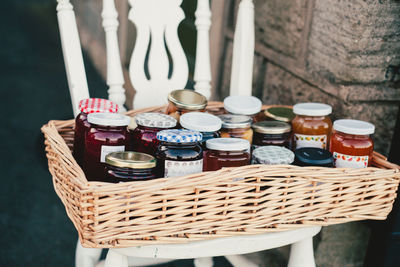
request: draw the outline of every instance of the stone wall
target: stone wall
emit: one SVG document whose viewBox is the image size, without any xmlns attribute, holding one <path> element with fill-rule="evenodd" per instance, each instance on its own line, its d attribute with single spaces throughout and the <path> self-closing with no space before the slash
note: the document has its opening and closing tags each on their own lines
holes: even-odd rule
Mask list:
<svg viewBox="0 0 400 267">
<path fill-rule="evenodd" d="M 377 1 L 349 0 L 334 1 L 324 0 L 300 0 L 290 1 L 268 0 L 255 0 L 256 45 L 253 80 L 253 94 L 261 98 L 265 104 L 292 104 L 305 101 L 317 101 L 330 104 L 335 109 L 331 119 L 344 118 L 352 118 L 370 121 L 376 125 L 375 143 L 377 151 L 387 154 L 389 150 L 400 100 L 400 2 L 386 0 Z M 234 10 L 238 8 L 232 8 L 232 13 L 225 32 L 226 38 L 222 72 L 220 77 L 218 95 L 221 99 L 229 93 L 230 67 L 234 26 Z"/>
</svg>

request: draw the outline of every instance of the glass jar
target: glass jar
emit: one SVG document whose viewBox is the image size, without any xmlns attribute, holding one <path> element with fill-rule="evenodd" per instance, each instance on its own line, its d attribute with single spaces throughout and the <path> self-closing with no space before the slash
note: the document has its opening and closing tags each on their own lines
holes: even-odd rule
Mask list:
<svg viewBox="0 0 400 267">
<path fill-rule="evenodd" d="M 282 146 L 291 149 L 291 125 L 287 123 L 278 121 L 261 121 L 263 122 L 258 122 L 252 125 L 252 128 L 254 132 L 253 139 L 253 144 L 252 148 L 254 149 L 261 146 L 266 146 L 270 145 L 277 146 Z"/>
<path fill-rule="evenodd" d="M 222 127 L 220 131 L 220 136 L 224 138 L 240 138 L 248 140 L 251 144 L 253 137 L 253 131 L 251 128 L 252 119 L 248 116 L 242 115 L 224 114 L 226 115 L 220 115 L 219 118 L 221 119 L 222 123 Z"/>
<path fill-rule="evenodd" d="M 90 124 L 90 128 L 85 137 L 84 168 L 87 177 L 89 181 L 106 181 L 105 160 L 106 155 L 112 152 L 117 152 L 124 151 L 128 144 L 128 139 L 127 126 L 130 121 L 130 117 L 121 114 L 105 113 L 94 113 L 88 115 L 87 119 Z"/>
<path fill-rule="evenodd" d="M 165 114 L 155 113 L 140 113 L 135 118 L 136 126 L 133 130 L 130 124 L 129 128 L 129 150 L 154 155 L 160 142 L 157 139 L 157 133 L 162 130 L 174 128 L 177 123 L 176 119 L 170 116 Z"/>
<path fill-rule="evenodd" d="M 333 164 L 334 160 L 331 153 L 328 151 L 324 149 L 311 147 L 303 147 L 305 148 L 300 148 L 295 150 L 294 155 L 295 153 L 295 158 L 294 165 L 301 166 L 307 166 L 328 167 L 333 167 Z"/>
<path fill-rule="evenodd" d="M 265 165 L 291 164 L 294 160 L 294 153 L 290 150 L 284 147 L 278 146 L 263 146 L 258 148 L 257 148 L 253 151 L 252 156 L 252 164 L 267 164 Z"/>
<path fill-rule="evenodd" d="M 268 121 L 269 120 L 274 120 L 289 123 L 294 119 L 296 115 L 293 112 L 293 108 L 292 106 L 280 105 L 270 105 L 264 110 L 264 114 Z"/>
<path fill-rule="evenodd" d="M 107 178 L 107 182 L 115 183 L 124 182 L 144 180 L 148 180 L 152 179 L 157 178 L 156 173 L 156 161 L 154 157 L 150 155 L 143 153 L 127 151 L 125 152 L 113 152 L 109 154 L 105 157 Z"/>
<path fill-rule="evenodd" d="M 262 108 L 262 102 L 257 97 L 251 96 L 228 96 L 223 100 L 225 110 L 231 114 L 241 115 L 245 115 L 250 116 L 253 120 L 255 123 L 257 120 L 258 116 L 257 116 L 260 112 Z"/>
<path fill-rule="evenodd" d="M 220 135 L 218 131 L 220 130 L 222 124 L 221 119 L 214 115 L 208 113 L 194 112 L 183 114 L 180 118 L 180 123 L 182 127 L 189 130 L 198 131 L 202 133 L 202 140 L 201 144 L 202 144 L 203 151 L 206 150 L 206 141 L 210 139 L 219 137 Z"/>
<path fill-rule="evenodd" d="M 364 168 L 370 166 L 372 158 L 374 145 L 373 141 L 370 135 L 374 133 L 375 129 L 374 125 L 368 122 L 358 120 L 346 119 L 339 120 L 336 120 L 333 125 L 333 132 L 330 143 L 330 150 L 333 154 L 335 162 L 335 166 L 339 168 L 345 167 L 348 168 Z"/>
<path fill-rule="evenodd" d="M 84 153 L 85 143 L 85 136 L 91 126 L 87 120 L 87 115 L 91 113 L 118 113 L 118 105 L 111 101 L 105 99 L 93 98 L 88 99 L 84 99 L 79 102 L 78 108 L 80 111 L 75 120 L 74 138 L 73 155 L 78 164 L 82 167 Z"/>
<path fill-rule="evenodd" d="M 211 139 L 206 142 L 207 149 L 209 150 L 205 152 L 204 163 L 204 171 L 215 171 L 220 169 L 224 167 L 236 167 L 248 165 L 250 162 L 250 145 L 249 141 L 239 138 L 214 138 L 216 139 Z"/>
<path fill-rule="evenodd" d="M 207 101 L 206 97 L 199 93 L 189 89 L 184 89 L 180 90 L 175 90 L 169 93 L 168 98 L 169 103 L 165 113 L 175 118 L 179 123 L 180 116 L 185 113 L 195 111 L 204 112 L 207 105 Z"/>
<path fill-rule="evenodd" d="M 315 147 L 325 149 L 327 149 L 329 139 L 332 127 L 332 123 L 328 115 L 332 113 L 332 108 L 330 105 L 319 103 L 300 103 L 293 106 L 293 111 L 296 115 L 292 122 L 292 127 L 294 144 L 294 148 L 296 149 L 304 147 Z"/>
<path fill-rule="evenodd" d="M 202 139 L 202 135 L 200 132 L 181 129 L 174 129 L 172 130 L 164 130 L 157 133 L 157 139 L 161 142 L 156 153 L 156 157 L 158 164 L 157 170 L 160 177 L 171 177 L 182 176 L 190 174 L 202 172 L 203 168 L 203 151 L 200 143 Z"/>
</svg>

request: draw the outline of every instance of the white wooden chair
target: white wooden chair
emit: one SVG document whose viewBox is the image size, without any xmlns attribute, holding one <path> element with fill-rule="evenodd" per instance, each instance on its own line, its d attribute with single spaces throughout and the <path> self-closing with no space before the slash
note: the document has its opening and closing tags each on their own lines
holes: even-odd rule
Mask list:
<svg viewBox="0 0 400 267">
<path fill-rule="evenodd" d="M 180 7 L 182 0 L 129 0 L 131 7 L 128 18 L 137 26 L 137 37 L 129 69 L 130 78 L 136 92 L 133 104 L 135 108 L 166 104 L 167 95 L 171 90 L 184 88 L 188 78 L 188 65 L 177 35 L 178 24 L 184 19 L 184 14 Z M 254 266 L 256 265 L 239 255 L 292 244 L 288 267 L 310 267 L 315 266 L 313 252 L 312 237 L 320 231 L 321 227 L 308 227 L 295 230 L 248 236 L 241 236 L 194 242 L 183 244 L 172 244 L 145 246 L 109 250 L 105 263 L 106 267 L 131 266 L 140 266 L 159 263 L 174 259 L 195 258 L 195 266 L 212 266 L 212 257 L 224 255 L 234 266 Z M 78 113 L 77 107 L 79 100 L 89 97 L 88 89 L 75 17 L 70 0 L 58 0 L 57 12 L 65 65 L 74 113 Z M 230 95 L 251 95 L 254 42 L 254 9 L 252 0 L 242 0 L 239 6 L 234 42 Z M 106 37 L 107 61 L 107 79 L 109 99 L 123 106 L 125 99 L 124 81 L 117 38 L 118 16 L 113 0 L 103 0 L 103 25 Z M 196 13 L 197 43 L 194 82 L 195 89 L 207 97 L 211 95 L 211 78 L 209 44 L 210 13 L 209 0 L 198 0 Z M 83 248 L 78 240 L 76 255 L 76 267 L 95 267 L 100 257 L 101 249 Z M 145 58 L 150 44 L 148 67 L 150 79 L 147 78 L 144 70 Z M 167 46 L 173 62 L 172 76 L 168 78 L 170 64 L 165 46 Z"/>
</svg>

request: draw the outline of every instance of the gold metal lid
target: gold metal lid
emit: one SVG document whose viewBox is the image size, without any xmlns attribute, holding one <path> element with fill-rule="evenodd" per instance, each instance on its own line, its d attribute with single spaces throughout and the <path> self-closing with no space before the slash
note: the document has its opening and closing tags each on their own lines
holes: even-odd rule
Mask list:
<svg viewBox="0 0 400 267">
<path fill-rule="evenodd" d="M 264 112 L 265 116 L 266 116 L 275 120 L 280 121 L 287 122 L 291 122 L 294 118 L 296 116 L 293 112 L 293 110 L 292 106 L 278 105 L 272 105 L 267 107 Z"/>
<path fill-rule="evenodd" d="M 281 134 L 286 133 L 291 131 L 291 125 L 285 122 L 279 121 L 262 121 L 256 123 L 252 125 L 253 130 L 258 133 L 271 134 Z"/>
<path fill-rule="evenodd" d="M 144 153 L 136 152 L 127 151 L 123 152 L 113 152 L 107 155 L 106 154 L 105 161 L 106 163 L 113 166 L 118 167 L 137 169 L 143 169 L 154 168 L 156 165 L 156 159 L 152 156 Z"/>
<path fill-rule="evenodd" d="M 180 108 L 190 110 L 200 110 L 205 108 L 207 104 L 207 100 L 206 97 L 199 93 L 189 89 L 184 89 L 180 90 L 175 90 L 169 93 L 168 98 L 168 100 L 174 104 L 177 108 Z"/>
</svg>

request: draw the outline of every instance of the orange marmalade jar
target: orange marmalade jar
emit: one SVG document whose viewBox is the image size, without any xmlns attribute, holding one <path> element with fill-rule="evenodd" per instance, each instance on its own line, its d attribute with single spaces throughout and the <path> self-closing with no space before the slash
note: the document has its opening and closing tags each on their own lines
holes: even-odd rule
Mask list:
<svg viewBox="0 0 400 267">
<path fill-rule="evenodd" d="M 340 120 L 336 120 L 333 125 L 333 133 L 330 142 L 330 151 L 332 152 L 335 163 L 335 167 L 342 168 L 342 167 L 349 168 L 365 168 L 371 164 L 374 144 L 370 136 L 370 135 L 374 133 L 375 127 L 374 125 L 368 122 L 358 120 L 346 119 L 342 119 Z"/>
<path fill-rule="evenodd" d="M 332 123 L 328 115 L 332 113 L 332 108 L 330 105 L 319 103 L 300 103 L 293 106 L 293 111 L 296 115 L 292 122 L 292 126 L 293 138 L 294 149 L 305 147 L 314 147 L 318 148 L 327 149 L 328 142 L 330 135 L 332 127 Z"/>
</svg>

